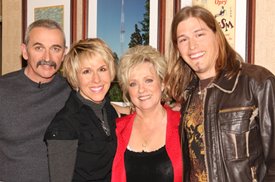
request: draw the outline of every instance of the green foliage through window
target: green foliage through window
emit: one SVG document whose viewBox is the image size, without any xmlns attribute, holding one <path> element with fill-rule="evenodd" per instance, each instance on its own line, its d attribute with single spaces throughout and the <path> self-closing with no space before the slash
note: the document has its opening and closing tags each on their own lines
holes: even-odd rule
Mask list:
<svg viewBox="0 0 275 182">
<path fill-rule="evenodd" d="M 111 100 L 111 101 L 118 102 L 123 102 L 122 96 L 122 92 L 119 85 L 117 81 L 113 81 L 111 85 L 111 87 L 109 91 L 109 96 Z"/>
</svg>

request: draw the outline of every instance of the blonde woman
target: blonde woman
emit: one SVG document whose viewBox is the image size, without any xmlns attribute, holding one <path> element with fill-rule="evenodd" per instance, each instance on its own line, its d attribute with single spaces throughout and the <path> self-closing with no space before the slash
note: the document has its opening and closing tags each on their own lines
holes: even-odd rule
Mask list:
<svg viewBox="0 0 275 182">
<path fill-rule="evenodd" d="M 66 56 L 64 61 L 63 70 L 64 75 L 67 79 L 73 89 L 64 107 L 57 114 L 46 131 L 45 138 L 48 148 L 49 165 L 51 181 L 110 181 L 112 163 L 116 148 L 115 124 L 115 120 L 118 116 L 116 111 L 110 103 L 110 101 L 106 95 L 115 76 L 115 64 L 113 55 L 111 49 L 101 40 L 96 38 L 82 40 L 74 44 Z"/>
<path fill-rule="evenodd" d="M 164 86 L 163 81 L 166 71 L 166 62 L 163 56 L 155 49 L 150 46 L 137 46 L 128 50 L 121 59 L 118 71 L 118 79 L 123 92 L 124 101 L 132 103 L 135 112 L 127 116 L 118 119 L 116 132 L 118 141 L 118 146 L 112 169 L 112 182 L 133 182 L 137 181 L 148 182 L 156 181 L 175 182 L 180 182 L 182 179 L 182 156 L 179 137 L 178 133 L 180 114 L 161 104 L 162 98 L 162 93 Z"/>
</svg>

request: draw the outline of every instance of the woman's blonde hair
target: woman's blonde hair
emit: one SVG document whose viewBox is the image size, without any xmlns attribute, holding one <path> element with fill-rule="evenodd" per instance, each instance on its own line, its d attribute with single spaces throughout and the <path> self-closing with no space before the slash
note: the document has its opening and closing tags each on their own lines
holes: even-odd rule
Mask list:
<svg viewBox="0 0 275 182">
<path fill-rule="evenodd" d="M 129 82 L 129 78 L 131 69 L 132 68 L 142 63 L 143 63 L 147 62 L 152 64 L 155 69 L 157 74 L 159 77 L 161 81 L 163 81 L 166 73 L 167 67 L 167 63 L 164 57 L 160 54 L 158 50 L 150 46 L 138 45 L 137 46 L 130 48 L 122 57 L 119 63 L 118 72 L 117 77 L 121 88 L 123 93 L 123 100 L 128 103 L 130 102 L 130 99 L 128 91 Z"/>
<path fill-rule="evenodd" d="M 64 77 L 66 77 L 69 83 L 75 91 L 76 90 L 77 90 L 79 83 L 77 77 L 77 73 L 80 67 L 80 60 L 89 58 L 92 62 L 94 56 L 97 54 L 101 56 L 104 60 L 110 71 L 112 81 L 115 77 L 116 72 L 115 67 L 115 62 L 113 54 L 111 50 L 107 44 L 102 40 L 98 38 L 91 38 L 87 39 L 81 40 L 74 44 L 72 46 L 69 51 L 66 55 L 64 59 L 63 65 L 63 69 L 62 69 Z"/>
</svg>

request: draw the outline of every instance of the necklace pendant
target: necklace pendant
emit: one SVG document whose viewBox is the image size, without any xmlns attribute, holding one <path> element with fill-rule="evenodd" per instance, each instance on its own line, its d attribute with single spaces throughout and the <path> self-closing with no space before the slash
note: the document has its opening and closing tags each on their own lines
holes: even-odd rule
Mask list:
<svg viewBox="0 0 275 182">
<path fill-rule="evenodd" d="M 198 95 L 201 100 L 203 99 L 204 95 L 204 90 L 200 90 L 199 92 L 198 90 Z"/>
</svg>

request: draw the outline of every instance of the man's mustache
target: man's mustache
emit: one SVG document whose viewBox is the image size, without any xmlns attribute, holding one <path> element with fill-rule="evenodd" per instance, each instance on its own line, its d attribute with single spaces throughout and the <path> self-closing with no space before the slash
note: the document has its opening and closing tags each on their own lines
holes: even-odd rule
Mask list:
<svg viewBox="0 0 275 182">
<path fill-rule="evenodd" d="M 43 60 L 39 60 L 41 61 L 38 61 L 36 66 L 38 69 L 38 66 L 43 65 L 53 66 L 55 70 L 57 66 L 56 63 L 50 60 L 49 61 Z"/>
</svg>

